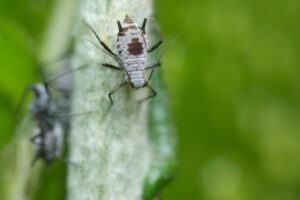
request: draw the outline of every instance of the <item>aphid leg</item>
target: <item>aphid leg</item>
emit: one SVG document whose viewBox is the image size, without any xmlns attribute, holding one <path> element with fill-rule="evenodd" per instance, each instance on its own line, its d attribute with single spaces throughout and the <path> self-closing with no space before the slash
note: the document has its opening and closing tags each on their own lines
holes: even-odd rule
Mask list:
<svg viewBox="0 0 300 200">
<path fill-rule="evenodd" d="M 30 140 L 32 143 L 35 143 L 35 140 L 40 137 L 42 136 L 41 132 L 40 134 L 38 134 L 32 137 Z"/>
<path fill-rule="evenodd" d="M 154 23 L 154 27 L 158 33 L 160 38 L 160 40 L 149 49 L 147 50 L 148 52 L 149 53 L 153 51 L 159 47 L 163 42 L 163 37 L 156 23 Z"/>
<path fill-rule="evenodd" d="M 82 168 L 81 166 L 77 164 L 70 161 L 69 160 L 56 155 L 55 153 L 49 150 L 45 149 L 43 149 L 45 152 L 50 154 L 57 159 L 62 161 L 66 163 L 77 167 Z M 42 157 L 40 152 L 38 152 L 35 156 L 31 163 L 31 167 L 33 167 L 33 166 L 36 162 L 38 159 Z M 39 149 L 40 145 L 34 142 L 32 143 L 37 146 Z"/>
<path fill-rule="evenodd" d="M 145 70 L 153 68 L 152 69 L 152 70 L 149 76 L 147 83 L 149 82 L 151 78 L 156 67 L 160 66 L 161 62 L 160 64 L 160 61 L 162 57 L 170 47 L 173 43 L 181 34 L 181 33 L 177 35 L 171 42 L 168 46 L 161 54 L 158 59 L 156 63 L 151 66 L 145 68 L 147 69 Z"/>
<path fill-rule="evenodd" d="M 32 160 L 31 163 L 31 167 L 33 167 L 34 166 L 36 162 L 41 156 L 39 152 L 37 152 L 35 156 Z"/>
<path fill-rule="evenodd" d="M 153 71 L 151 71 L 147 81 L 146 83 L 148 83 L 145 85 L 148 85 L 150 81 L 155 70 L 155 69 L 155 68 L 151 70 Z"/>
<path fill-rule="evenodd" d="M 159 40 L 154 46 L 153 44 L 153 48 L 152 46 L 148 51 L 148 53 L 149 53 L 155 50 L 156 49 L 162 44 L 163 40 Z"/>
<path fill-rule="evenodd" d="M 149 66 L 146 66 L 145 70 L 152 69 L 160 66 L 162 64 L 159 62 L 156 63 Z"/>
<path fill-rule="evenodd" d="M 146 88 L 148 88 L 152 94 L 145 98 L 140 100 L 138 103 L 142 103 L 144 101 L 152 98 L 156 96 L 157 94 L 157 92 L 149 85 L 147 85 Z"/>
<path fill-rule="evenodd" d="M 111 49 L 102 41 L 94 29 L 86 22 L 85 23 L 93 33 L 102 47 L 110 54 L 115 57 L 118 57 L 117 54 L 113 53 Z"/>
<path fill-rule="evenodd" d="M 103 66 L 111 69 L 116 70 L 122 71 L 123 70 L 119 67 L 115 66 L 111 64 L 106 63 L 102 63 Z"/>
<path fill-rule="evenodd" d="M 110 91 L 108 96 L 110 100 L 111 106 L 110 104 L 110 108 L 113 104 L 113 101 L 111 96 L 117 91 L 124 86 L 128 84 L 125 82 L 123 83 L 111 90 Z"/>
</svg>

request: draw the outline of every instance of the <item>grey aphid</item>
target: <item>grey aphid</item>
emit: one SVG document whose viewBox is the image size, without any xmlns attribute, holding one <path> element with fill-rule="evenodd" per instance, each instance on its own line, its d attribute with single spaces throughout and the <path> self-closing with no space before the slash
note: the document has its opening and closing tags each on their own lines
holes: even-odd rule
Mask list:
<svg viewBox="0 0 300 200">
<path fill-rule="evenodd" d="M 26 89 L 19 104 L 16 122 L 17 127 L 18 123 L 23 104 L 29 92 L 34 92 L 34 99 L 30 103 L 27 110 L 31 113 L 37 124 L 32 136 L 31 141 L 35 145 L 36 154 L 32 162 L 32 167 L 38 159 L 44 160 L 47 164 L 51 163 L 54 159 L 59 159 L 64 161 L 70 163 L 70 162 L 60 157 L 63 151 L 64 137 L 64 130 L 59 119 L 61 116 L 57 112 L 57 108 L 51 96 L 48 85 L 53 81 L 58 79 L 70 73 L 87 67 L 87 64 L 76 69 L 68 71 L 53 78 L 43 83 L 30 84 Z M 68 117 L 75 114 L 67 114 L 69 115 L 64 115 L 64 117 Z"/>
</svg>

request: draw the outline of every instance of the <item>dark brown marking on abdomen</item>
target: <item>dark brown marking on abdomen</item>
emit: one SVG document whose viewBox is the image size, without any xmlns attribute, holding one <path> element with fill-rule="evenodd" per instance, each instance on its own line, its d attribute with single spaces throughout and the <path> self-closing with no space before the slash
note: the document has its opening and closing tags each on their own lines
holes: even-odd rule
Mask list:
<svg viewBox="0 0 300 200">
<path fill-rule="evenodd" d="M 130 55 L 135 55 L 135 56 L 139 55 L 143 53 L 143 47 L 141 41 L 140 43 L 138 38 L 132 38 L 132 42 L 128 44 L 128 49 L 127 49 Z"/>
</svg>

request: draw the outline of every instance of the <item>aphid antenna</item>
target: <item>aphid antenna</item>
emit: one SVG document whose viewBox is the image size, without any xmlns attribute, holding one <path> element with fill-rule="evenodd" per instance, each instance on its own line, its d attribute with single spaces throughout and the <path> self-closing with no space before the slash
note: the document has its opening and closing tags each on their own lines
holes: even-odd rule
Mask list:
<svg viewBox="0 0 300 200">
<path fill-rule="evenodd" d="M 98 41 L 105 50 L 113 56 L 115 57 L 118 55 L 114 53 L 110 50 L 110 49 L 100 38 L 96 32 L 87 22 L 83 21 L 89 28 L 93 33 L 94 34 Z"/>
<path fill-rule="evenodd" d="M 107 52 L 103 49 L 93 42 L 87 39 L 85 39 L 89 42 L 104 53 L 112 58 L 117 62 L 119 61 L 113 56 Z"/>
<path fill-rule="evenodd" d="M 124 63 L 123 65 L 122 61 L 117 54 L 113 53 L 110 49 L 100 38 L 97 33 L 87 22 L 83 21 L 83 23 L 85 23 L 93 33 L 97 39 L 100 44 L 104 49 L 100 48 L 99 46 L 88 40 L 90 42 L 94 45 L 99 49 L 102 51 L 105 50 L 106 52 L 106 54 L 108 54 L 117 62 L 118 62 L 121 67 L 125 72 L 128 78 L 130 84 L 132 82 L 128 72 L 124 66 Z M 121 29 L 122 27 L 120 23 Z M 119 27 L 119 24 L 118 25 Z"/>
<path fill-rule="evenodd" d="M 77 68 L 70 70 L 58 75 L 51 78 L 44 82 L 45 87 L 47 85 L 48 85 L 54 81 L 60 78 L 69 74 L 83 69 L 88 67 L 88 64 L 84 64 L 86 65 L 83 65 Z"/>
<path fill-rule="evenodd" d="M 96 44 L 91 41 L 87 39 L 87 41 L 94 45 L 97 48 L 103 52 L 108 55 L 112 58 L 117 62 L 118 62 L 118 63 L 125 72 L 129 78 L 130 80 L 130 77 L 121 60 L 118 56 L 116 57 L 114 57 L 103 49 Z M 114 66 L 110 65 L 109 69 L 110 68 L 114 68 L 113 69 L 119 70 L 121 69 Z M 105 65 L 107 68 L 107 65 L 102 63 L 99 65 Z M 131 80 L 130 81 L 131 83 Z"/>
<path fill-rule="evenodd" d="M 72 50 L 70 47 L 68 50 L 64 52 L 60 55 L 54 58 L 49 59 L 48 61 L 44 62 L 41 63 L 40 66 L 50 66 L 55 64 L 61 61 L 62 61 L 67 58 L 71 56 L 72 54 Z"/>
<path fill-rule="evenodd" d="M 118 56 L 116 57 L 113 56 L 100 47 L 98 45 L 87 39 L 87 41 L 94 45 L 97 48 L 112 58 L 120 65 L 122 70 L 124 70 L 126 74 L 128 77 L 130 84 L 131 82 L 131 80 L 128 72 L 125 68 L 121 60 Z M 121 69 L 114 66 L 110 65 L 109 65 L 110 67 L 108 68 L 112 68 L 118 70 L 119 70 Z M 107 64 L 102 63 L 99 65 L 103 65 L 107 67 Z"/>
<path fill-rule="evenodd" d="M 38 71 L 41 76 L 44 79 L 42 80 L 46 79 L 46 77 L 43 71 L 44 70 L 48 70 L 52 66 L 57 63 L 63 61 L 63 60 L 68 58 L 71 57 L 72 53 L 72 48 L 70 48 L 62 54 L 55 58 L 51 58 L 50 60 L 43 62 L 37 65 L 39 66 Z"/>
<path fill-rule="evenodd" d="M 69 74 L 83 69 L 89 66 L 87 65 L 89 64 L 85 64 L 85 65 L 79 67 L 65 72 L 56 76 L 53 77 L 45 81 L 43 84 L 46 89 L 47 93 L 50 97 L 51 99 L 52 97 L 52 93 L 50 92 L 49 85 L 50 84 L 54 81 Z"/>
</svg>

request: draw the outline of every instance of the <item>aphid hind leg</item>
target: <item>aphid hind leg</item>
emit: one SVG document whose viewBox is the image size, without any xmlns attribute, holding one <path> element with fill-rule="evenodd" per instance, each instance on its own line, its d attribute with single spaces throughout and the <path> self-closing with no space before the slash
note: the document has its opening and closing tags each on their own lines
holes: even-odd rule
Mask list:
<svg viewBox="0 0 300 200">
<path fill-rule="evenodd" d="M 149 66 L 146 66 L 145 70 L 152 69 L 160 66 L 161 64 L 162 63 L 158 61 L 158 62 Z"/>
<path fill-rule="evenodd" d="M 41 155 L 38 151 L 35 156 L 32 160 L 31 162 L 31 166 L 32 168 L 40 157 L 41 159 Z"/>
<path fill-rule="evenodd" d="M 113 101 L 111 96 L 117 91 L 121 88 L 125 86 L 126 85 L 128 84 L 125 82 L 123 83 L 111 90 L 110 91 L 108 95 L 111 105 L 110 103 L 110 108 L 113 104 Z"/>
<path fill-rule="evenodd" d="M 144 101 L 145 101 L 154 97 L 157 95 L 157 92 L 149 85 L 144 86 L 149 89 L 152 94 L 147 97 L 140 100 L 139 101 L 138 103 L 140 104 L 141 103 Z"/>
<path fill-rule="evenodd" d="M 156 68 L 152 69 L 149 76 L 147 82 L 146 80 L 146 85 L 149 85 L 149 83 L 155 70 L 155 69 Z"/>
<path fill-rule="evenodd" d="M 77 167 L 81 168 L 81 166 L 68 160 L 68 159 L 63 158 L 57 155 L 53 152 L 49 150 L 45 149 L 42 150 L 45 152 L 51 154 L 54 158 L 62 161 L 68 164 L 70 164 Z M 43 158 L 42 154 L 41 152 L 37 152 L 34 158 L 31 163 L 31 167 L 33 167 L 33 166 L 39 158 Z M 45 160 L 45 161 L 48 165 L 51 164 L 52 161 L 50 160 Z M 38 143 L 34 142 L 32 143 L 37 146 L 39 149 L 40 145 Z"/>
<path fill-rule="evenodd" d="M 149 53 L 153 51 L 159 47 L 163 42 L 163 40 L 164 42 L 163 37 L 157 25 L 155 24 L 157 23 L 154 23 L 154 27 L 158 33 L 160 38 L 160 40 L 149 49 L 147 50 L 148 52 Z"/>
</svg>

